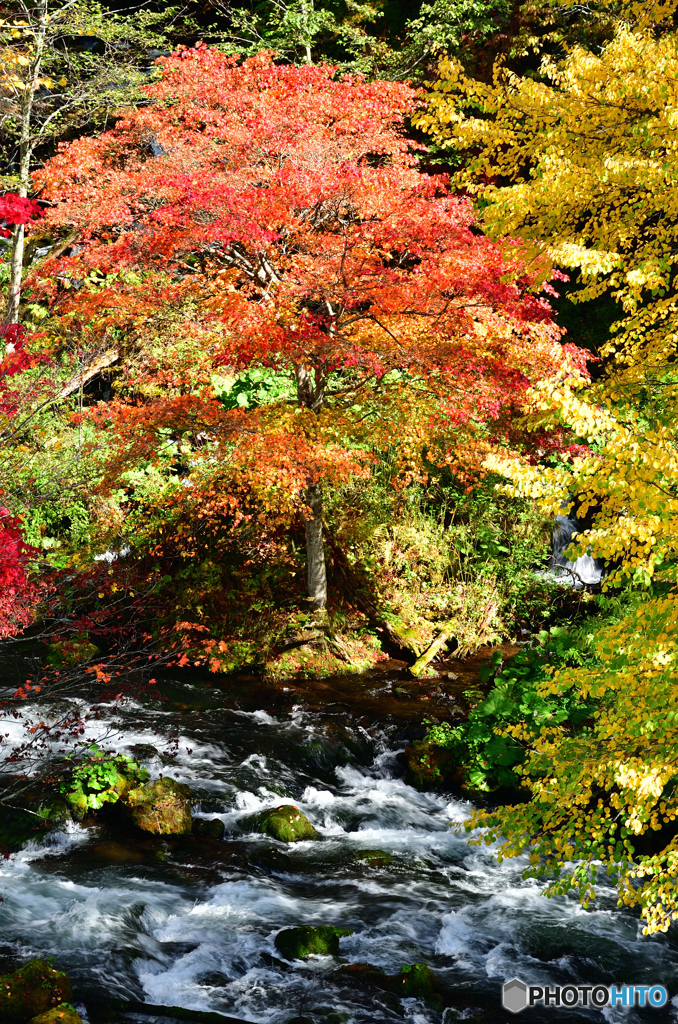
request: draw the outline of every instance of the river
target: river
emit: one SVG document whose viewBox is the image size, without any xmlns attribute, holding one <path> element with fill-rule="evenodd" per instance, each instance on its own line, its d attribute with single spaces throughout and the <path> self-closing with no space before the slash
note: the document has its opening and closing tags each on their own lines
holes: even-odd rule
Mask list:
<svg viewBox="0 0 678 1024">
<path fill-rule="evenodd" d="M 408 683 L 396 666 L 369 675 L 288 686 L 186 673 L 160 681 L 160 694 L 109 707 L 91 734 L 107 732 L 108 747 L 144 757 L 152 775 L 164 773 L 192 786 L 195 815 L 224 820 L 225 839 L 138 838 L 112 814 L 56 831 L 0 863 L 0 971 L 13 970 L 31 956 L 48 956 L 71 976 L 80 1013 L 88 1024 L 170 1024 L 161 1011 L 139 1012 L 139 1003 L 218 1012 L 262 1024 L 283 1024 L 300 1015 L 317 1024 L 439 1024 L 442 1015 L 417 999 L 403 999 L 337 972 L 339 962 L 329 956 L 285 963 L 273 943 L 280 928 L 306 924 L 331 924 L 354 930 L 340 942 L 340 958 L 348 963 L 369 963 L 392 973 L 418 961 L 429 964 L 453 1002 L 444 1019 L 505 1023 L 509 1021 L 678 1021 L 678 1003 L 658 1009 L 530 1009 L 515 1017 L 501 1008 L 501 983 L 515 975 L 531 984 L 664 983 L 673 995 L 678 991 L 678 943 L 675 935 L 642 938 L 637 915 L 617 909 L 614 890 L 604 888 L 594 910 L 585 911 L 571 898 L 544 899 L 536 882 L 521 880 L 523 862 L 493 862 L 491 849 L 473 847 L 449 826 L 464 819 L 471 805 L 447 793 L 420 793 L 405 782 L 398 754 L 415 733 L 425 708 L 439 716 L 454 704 L 454 684 Z M 248 830 L 248 814 L 284 802 L 296 802 L 321 833 L 322 841 L 285 846 Z M 359 857 L 367 849 L 391 855 L 372 865 Z M 169 759 L 165 753 L 171 733 L 178 733 L 178 755 Z"/>
</svg>

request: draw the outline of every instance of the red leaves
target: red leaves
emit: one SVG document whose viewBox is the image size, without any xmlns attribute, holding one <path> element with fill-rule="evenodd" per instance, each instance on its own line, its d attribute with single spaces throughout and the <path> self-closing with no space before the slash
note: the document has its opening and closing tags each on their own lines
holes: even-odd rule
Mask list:
<svg viewBox="0 0 678 1024">
<path fill-rule="evenodd" d="M 447 177 L 422 175 L 415 166 L 416 147 L 402 129 L 420 101 L 407 84 L 338 77 L 332 66 L 279 66 L 265 52 L 242 63 L 201 45 L 158 60 L 163 77 L 148 87 L 149 106 L 128 112 L 111 131 L 67 145 L 36 175 L 53 225 L 79 229 L 77 252 L 41 265 L 39 286 L 79 325 L 99 324 L 102 332 L 114 326 L 147 354 L 129 390 L 135 399 L 109 404 L 96 415 L 117 438 L 108 469 L 110 482 L 126 468 L 156 457 L 158 437 L 187 438 L 193 453 L 175 498 L 187 506 L 218 507 L 223 518 L 243 516 L 236 487 L 228 499 L 213 497 L 227 476 L 244 481 L 273 514 L 287 514 L 310 481 L 340 481 L 368 471 L 365 417 L 374 415 L 371 444 L 389 446 L 396 435 L 410 472 L 424 449 L 438 443 L 446 464 L 457 465 L 461 432 L 466 444 L 489 424 L 508 421 L 533 380 L 582 367 L 580 352 L 561 344 L 545 298 L 533 295 L 520 247 L 499 248 L 479 232 L 470 200 L 451 193 Z M 204 384 L 219 366 L 233 374 L 255 364 L 307 380 L 298 393 L 303 412 L 293 413 L 294 397 L 279 400 L 273 413 L 221 409 Z M 201 340 L 203 357 L 196 377 L 183 365 L 152 367 L 165 322 L 182 338 Z M 79 283 L 67 293 L 59 283 L 67 278 Z"/>
<path fill-rule="evenodd" d="M 45 210 L 34 200 L 25 198 L 13 193 L 6 193 L 0 196 L 0 237 L 9 237 L 11 232 L 8 228 L 21 224 L 27 224 L 34 218 L 43 216 Z"/>
<path fill-rule="evenodd" d="M 35 604 L 40 590 L 28 578 L 29 566 L 39 552 L 31 546 L 25 543 L 21 529 L 21 521 L 18 517 L 12 516 L 6 508 L 0 508 L 0 638 L 6 637 L 17 632 L 32 621 Z"/>
</svg>

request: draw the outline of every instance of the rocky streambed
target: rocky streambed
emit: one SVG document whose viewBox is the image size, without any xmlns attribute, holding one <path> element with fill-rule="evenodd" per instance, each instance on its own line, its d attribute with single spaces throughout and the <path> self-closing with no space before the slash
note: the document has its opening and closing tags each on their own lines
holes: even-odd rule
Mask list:
<svg viewBox="0 0 678 1024">
<path fill-rule="evenodd" d="M 449 823 L 463 821 L 471 806 L 463 793 L 421 790 L 403 752 L 422 736 L 422 718 L 447 720 L 462 712 L 464 689 L 476 684 L 480 658 L 441 667 L 441 678 L 415 683 L 396 662 L 365 676 L 273 685 L 254 678 L 228 679 L 194 673 L 161 680 L 158 694 L 105 708 L 89 737 L 143 765 L 150 778 L 135 785 L 144 792 L 33 836 L 19 852 L 0 862 L 0 971 L 7 976 L 38 957 L 69 977 L 73 992 L 47 1012 L 76 1012 L 85 1024 L 167 1024 L 170 1020 L 217 1021 L 229 1017 L 261 1024 L 389 1024 L 436 1024 L 463 1019 L 504 1024 L 510 1016 L 501 1007 L 501 984 L 515 975 L 535 984 L 661 983 L 678 992 L 678 944 L 672 935 L 643 939 L 635 916 L 617 909 L 614 890 L 604 890 L 594 912 L 584 912 L 572 898 L 545 900 L 534 881 L 523 882 L 521 862 L 495 863 L 488 848 L 471 846 Z M 533 1021 L 678 1021 L 678 1007 L 661 1009 L 534 1009 L 526 1012 Z M 158 813 L 170 777 L 177 785 L 170 800 L 184 825 L 173 831 L 147 829 L 140 815 Z"/>
</svg>

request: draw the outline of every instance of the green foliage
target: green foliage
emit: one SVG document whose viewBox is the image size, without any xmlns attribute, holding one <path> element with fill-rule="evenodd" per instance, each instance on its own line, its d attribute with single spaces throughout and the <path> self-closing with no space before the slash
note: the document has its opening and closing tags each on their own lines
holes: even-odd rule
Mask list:
<svg viewBox="0 0 678 1024">
<path fill-rule="evenodd" d="M 491 0 L 487 4 L 476 0 L 436 0 L 418 5 L 413 10 L 411 5 L 379 0 L 264 0 L 247 8 L 233 9 L 229 48 L 238 53 L 252 54 L 263 48 L 271 48 L 290 61 L 319 62 L 325 60 L 338 64 L 342 71 L 389 78 L 423 78 L 432 60 L 445 53 L 460 54 L 470 41 L 479 42 L 507 27 L 512 9 L 509 0 Z"/>
<path fill-rule="evenodd" d="M 239 52 L 252 53 L 262 48 L 270 48 L 289 59 L 308 62 L 326 59 L 338 59 L 343 66 L 354 70 L 368 70 L 370 65 L 370 44 L 374 45 L 363 25 L 377 20 L 380 13 L 374 4 L 352 0 L 267 0 L 252 5 L 251 9 L 234 9 L 232 15 L 234 30 L 232 47 Z"/>
<path fill-rule="evenodd" d="M 100 652 L 97 646 L 90 639 L 86 632 L 64 641 L 59 641 L 49 645 L 47 657 L 47 663 L 56 669 L 68 665 L 77 665 L 86 663 L 97 656 Z"/>
<path fill-rule="evenodd" d="M 433 3 L 422 3 L 418 16 L 410 20 L 406 25 L 407 40 L 401 56 L 402 61 L 414 68 L 426 58 L 448 54 L 459 54 L 463 49 L 465 42 L 480 42 L 507 26 L 512 9 L 511 0 L 491 0 L 487 2 L 480 0 L 433 0 Z"/>
<path fill-rule="evenodd" d="M 96 744 L 92 744 L 77 765 L 73 767 L 69 779 L 61 784 L 60 790 L 75 813 L 80 817 L 88 810 L 99 810 L 106 803 L 114 803 L 130 789 L 148 780 L 148 773 L 142 765 L 122 754 L 112 757 L 101 750 Z"/>
<path fill-rule="evenodd" d="M 454 726 L 446 722 L 430 726 L 424 741 L 451 751 L 456 764 L 463 766 L 467 783 L 471 788 L 488 791 L 501 787 L 519 785 L 519 780 L 513 769 L 524 761 L 530 735 L 536 735 L 545 723 L 556 725 L 568 723 L 571 728 L 578 728 L 593 713 L 595 705 L 593 701 L 584 701 L 576 691 L 559 694 L 545 694 L 539 685 L 546 680 L 553 666 L 581 666 L 595 661 L 595 656 L 589 647 L 586 629 L 573 630 L 555 626 L 538 634 L 538 646 L 526 648 L 503 664 L 499 652 L 495 652 L 482 673 L 485 682 L 495 672 L 494 686 L 487 697 L 478 701 L 463 722 Z M 519 741 L 507 729 L 519 723 L 524 724 L 524 733 Z M 481 691 L 467 692 L 467 697 L 482 696 Z"/>
<path fill-rule="evenodd" d="M 536 576 L 550 550 L 550 524 L 527 501 L 509 498 L 495 490 L 493 478 L 482 481 L 469 494 L 450 478 L 435 479 L 426 487 L 415 482 L 404 488 L 393 487 L 393 469 L 388 453 L 375 464 L 370 481 L 359 481 L 326 496 L 327 518 L 342 550 L 357 573 L 404 627 L 421 632 L 421 646 L 426 647 L 436 623 L 451 623 L 462 652 L 499 639 L 521 625 L 530 626 L 549 611 L 559 589 Z"/>
<path fill-rule="evenodd" d="M 263 405 L 291 399 L 295 392 L 295 386 L 290 374 L 264 368 L 254 367 L 234 377 L 213 377 L 212 381 L 215 393 L 225 409 L 241 408 L 250 409 Z"/>
<path fill-rule="evenodd" d="M 92 526 L 91 510 L 86 500 L 65 490 L 60 497 L 32 506 L 24 519 L 24 532 L 28 543 L 44 550 L 48 550 L 61 547 L 64 542 L 74 546 L 85 546 L 89 543 Z"/>
</svg>

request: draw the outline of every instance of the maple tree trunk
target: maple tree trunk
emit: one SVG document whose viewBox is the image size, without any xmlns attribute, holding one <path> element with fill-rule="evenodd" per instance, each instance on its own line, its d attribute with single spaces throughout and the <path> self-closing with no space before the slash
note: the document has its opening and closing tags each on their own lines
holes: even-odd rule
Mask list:
<svg viewBox="0 0 678 1024">
<path fill-rule="evenodd" d="M 306 502 L 311 511 L 311 515 L 306 524 L 307 580 L 307 586 L 311 609 L 318 612 L 325 608 L 327 597 L 327 585 L 322 516 L 322 494 L 320 484 L 309 485 L 306 494 Z"/>
<path fill-rule="evenodd" d="M 305 498 L 310 514 L 306 524 L 307 587 L 311 611 L 321 611 L 325 608 L 327 599 L 327 585 L 322 514 L 322 491 L 320 481 L 307 487 Z M 318 414 L 322 408 L 324 396 L 323 383 L 322 379 L 313 379 L 306 366 L 298 365 L 295 370 L 299 404 Z"/>
</svg>

